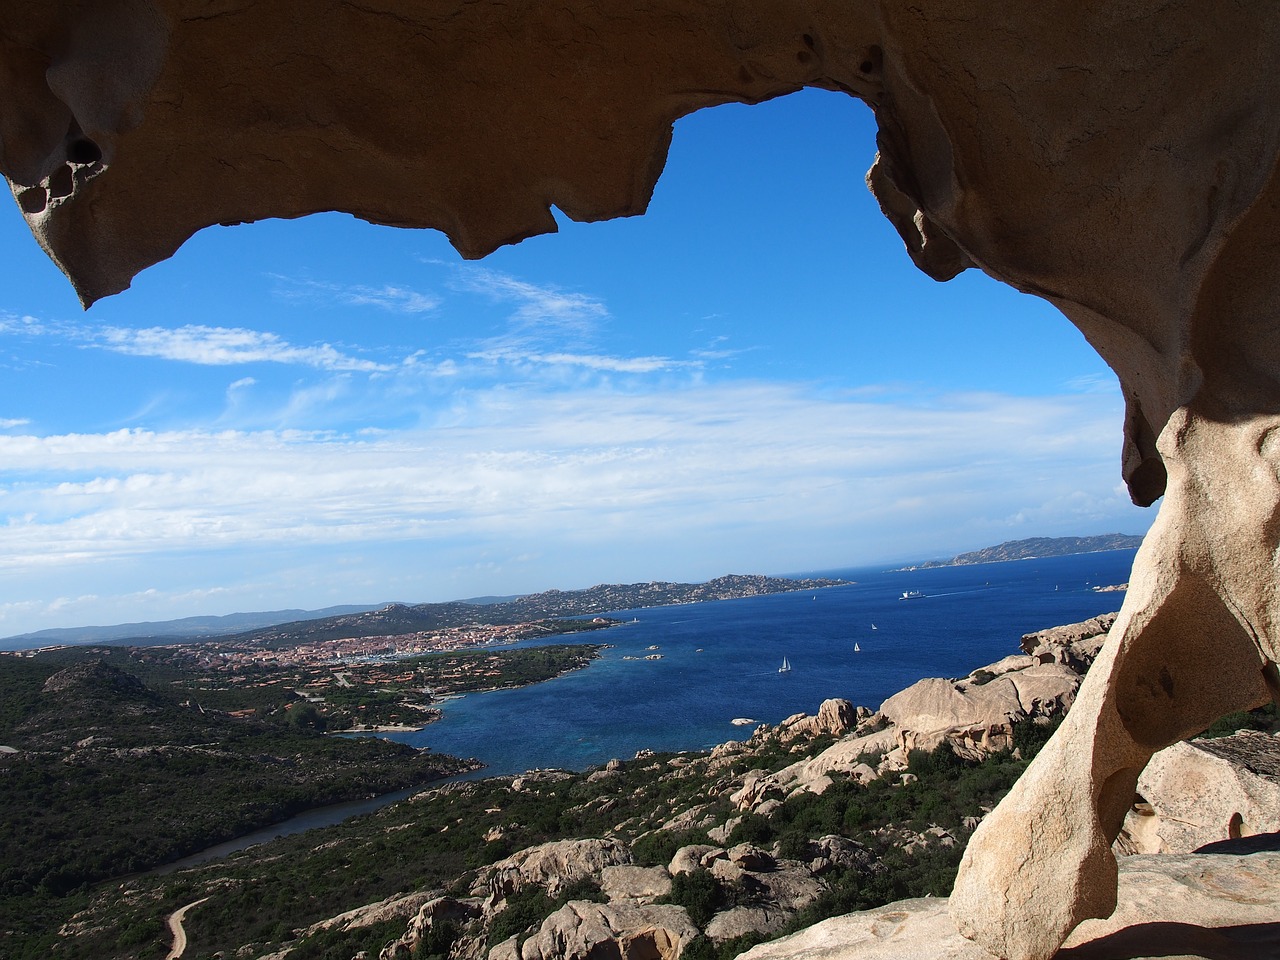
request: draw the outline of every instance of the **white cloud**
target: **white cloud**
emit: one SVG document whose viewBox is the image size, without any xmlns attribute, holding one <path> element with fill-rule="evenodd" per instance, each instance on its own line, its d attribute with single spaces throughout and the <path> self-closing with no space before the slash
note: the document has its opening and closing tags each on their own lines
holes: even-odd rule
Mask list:
<svg viewBox="0 0 1280 960">
<path fill-rule="evenodd" d="M 26 418 L 0 418 L 0 429 L 12 429 L 28 425 L 31 421 Z"/>
<path fill-rule="evenodd" d="M 482 294 L 495 300 L 515 304 L 511 319 L 518 333 L 538 332 L 583 337 L 593 334 L 598 323 L 607 319 L 610 315 L 602 301 L 590 295 L 563 291 L 553 286 L 533 284 L 490 269 L 475 267 L 462 267 L 456 273 L 452 284 L 455 289 Z"/>
<path fill-rule="evenodd" d="M 290 431 L 130 431 L 44 437 L 0 437 L 0 566 L 13 570 L 123 557 L 161 565 L 169 555 L 271 547 L 300 555 L 322 546 L 404 542 L 502 544 L 510 554 L 537 549 L 555 553 L 584 546 L 625 552 L 631 542 L 665 543 L 668 550 L 703 550 L 712 569 L 719 546 L 756 540 L 761 550 L 820 542 L 885 544 L 908 526 L 938 539 L 957 516 L 986 517 L 992 525 L 1007 524 L 1018 513 L 1045 521 L 1122 511 L 1115 487 L 1115 406 L 1111 397 L 1025 398 L 989 394 L 939 398 L 929 408 L 813 397 L 795 386 L 735 384 L 640 395 L 598 389 L 569 395 L 506 387 L 477 393 L 459 402 L 430 429 L 350 434 Z"/>
<path fill-rule="evenodd" d="M 277 295 L 287 300 L 305 301 L 310 304 L 352 306 L 371 306 L 391 312 L 409 314 L 433 312 L 441 303 L 440 297 L 404 287 L 386 284 L 379 286 L 355 284 L 340 284 L 271 274 L 272 278 L 278 282 Z"/>
<path fill-rule="evenodd" d="M 21 316 L 5 313 L 0 313 L 0 334 L 7 335 L 32 336 L 43 336 L 49 332 L 49 325 L 39 319 L 26 315 Z"/>
<path fill-rule="evenodd" d="M 239 328 L 185 325 L 174 329 L 155 327 L 146 328 L 104 327 L 96 335 L 97 342 L 105 348 L 122 354 L 173 360 L 202 365 L 226 365 L 265 362 L 308 366 L 325 370 L 370 372 L 389 370 L 389 366 L 345 355 L 328 344 L 313 346 L 297 346 L 272 333 Z"/>
<path fill-rule="evenodd" d="M 229 365 L 262 362 L 305 366 L 328 371 L 381 372 L 394 368 L 390 365 L 351 356 L 326 343 L 315 345 L 295 345 L 274 333 L 243 328 L 188 324 L 174 328 L 106 326 L 99 328 L 79 323 L 40 321 L 30 317 L 0 315 L 0 335 L 39 337 L 99 348 L 126 355 L 157 358 L 203 365 Z"/>
<path fill-rule="evenodd" d="M 576 367 L 598 372 L 644 374 L 676 369 L 696 367 L 700 364 L 663 357 L 616 357 L 604 355 L 560 352 L 522 352 L 516 349 L 493 349 L 467 354 L 468 358 L 494 363 L 498 362 L 516 364 L 568 367 Z"/>
<path fill-rule="evenodd" d="M 1073 378 L 1067 382 L 1066 386 L 1068 390 L 1085 393 L 1105 393 L 1120 394 L 1120 389 L 1117 377 L 1111 373 L 1094 373 L 1080 376 Z"/>
</svg>

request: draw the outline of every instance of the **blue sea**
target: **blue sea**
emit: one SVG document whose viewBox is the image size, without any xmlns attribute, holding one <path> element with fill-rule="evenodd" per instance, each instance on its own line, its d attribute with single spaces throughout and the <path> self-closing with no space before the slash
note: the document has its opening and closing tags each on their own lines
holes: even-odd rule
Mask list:
<svg viewBox="0 0 1280 960">
<path fill-rule="evenodd" d="M 1091 587 L 1127 582 L 1135 551 L 1125 550 L 1064 557 L 904 571 L 865 569 L 825 571 L 820 575 L 857 581 L 853 585 L 745 599 L 611 612 L 625 624 L 574 638 L 580 642 L 612 645 L 587 668 L 526 688 L 468 695 L 442 704 L 443 718 L 417 733 L 389 735 L 418 747 L 483 760 L 488 775 L 551 767 L 576 770 L 633 755 L 639 750 L 699 750 L 749 735 L 752 728 L 732 725 L 734 717 L 773 724 L 797 712 L 815 713 L 824 699 L 838 697 L 875 709 L 888 697 L 924 677 L 959 677 L 1018 650 L 1022 634 L 1118 610 L 1123 592 L 1096 593 Z M 920 591 L 922 598 L 901 600 L 905 591 Z M 785 656 L 792 670 L 778 672 Z M 659 654 L 660 660 L 626 659 Z"/>
</svg>

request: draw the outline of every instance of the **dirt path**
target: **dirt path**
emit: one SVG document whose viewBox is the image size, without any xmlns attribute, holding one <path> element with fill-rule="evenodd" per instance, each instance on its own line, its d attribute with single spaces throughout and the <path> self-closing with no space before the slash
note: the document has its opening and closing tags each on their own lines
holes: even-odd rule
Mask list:
<svg viewBox="0 0 1280 960">
<path fill-rule="evenodd" d="M 187 938 L 183 923 L 188 912 L 209 898 L 205 897 L 181 907 L 168 916 L 167 923 L 173 938 L 173 943 L 166 960 L 180 960 L 187 947 Z"/>
</svg>

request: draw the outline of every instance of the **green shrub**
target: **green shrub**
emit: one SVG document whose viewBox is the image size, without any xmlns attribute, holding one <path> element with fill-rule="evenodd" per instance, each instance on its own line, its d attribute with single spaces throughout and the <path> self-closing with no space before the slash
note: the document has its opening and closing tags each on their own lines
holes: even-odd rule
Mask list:
<svg viewBox="0 0 1280 960">
<path fill-rule="evenodd" d="M 708 839 L 705 831 L 695 829 L 677 832 L 657 830 L 636 839 L 632 845 L 631 850 L 633 861 L 639 866 L 667 866 L 680 848 L 691 845 L 708 843 Z"/>
<path fill-rule="evenodd" d="M 1277 706 L 1273 703 L 1254 710 L 1231 713 L 1216 721 L 1202 733 L 1196 739 L 1214 739 L 1232 735 L 1243 730 L 1253 730 L 1265 732 L 1274 732 L 1280 729 L 1280 717 L 1277 713 Z"/>
<path fill-rule="evenodd" d="M 725 902 L 724 890 L 714 876 L 703 867 L 692 871 L 675 875 L 672 879 L 672 892 L 658 902 L 674 904 L 685 908 L 693 922 L 700 927 L 705 926 Z"/>
<path fill-rule="evenodd" d="M 757 845 L 770 844 L 776 837 L 776 828 L 772 819 L 753 813 L 747 813 L 732 831 L 726 843 L 727 847 L 742 843 L 749 843 Z"/>
<path fill-rule="evenodd" d="M 514 936 L 526 933 L 533 927 L 541 924 L 543 920 L 557 909 L 557 904 L 547 896 L 540 887 L 530 886 L 507 897 L 507 906 L 493 918 L 489 930 L 488 941 L 490 948 Z"/>
<path fill-rule="evenodd" d="M 945 774 L 965 768 L 971 764 L 958 756 L 945 741 L 931 751 L 913 750 L 908 753 L 908 770 L 922 780 L 926 778 Z"/>
<path fill-rule="evenodd" d="M 1013 726 L 1013 745 L 1023 760 L 1029 761 L 1035 756 L 1056 731 L 1061 724 L 1064 715 L 1060 714 L 1047 722 L 1040 722 L 1025 720 Z"/>
<path fill-rule="evenodd" d="M 425 930 L 422 938 L 416 946 L 413 955 L 413 960 L 447 960 L 450 952 L 460 933 L 459 929 L 454 923 L 447 921 L 433 923 Z"/>
<path fill-rule="evenodd" d="M 562 906 L 572 900 L 598 902 L 607 902 L 607 898 L 604 894 L 601 887 L 594 877 L 586 876 L 573 882 L 565 887 L 556 898 L 555 903 L 557 907 Z"/>
</svg>

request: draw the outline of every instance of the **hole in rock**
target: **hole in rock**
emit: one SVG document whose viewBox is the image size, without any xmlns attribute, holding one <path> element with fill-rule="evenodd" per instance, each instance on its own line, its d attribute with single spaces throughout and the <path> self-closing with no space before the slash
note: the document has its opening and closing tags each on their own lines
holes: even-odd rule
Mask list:
<svg viewBox="0 0 1280 960">
<path fill-rule="evenodd" d="M 880 72 L 883 60 L 883 52 L 878 45 L 873 45 L 867 49 L 865 56 L 859 66 L 859 70 L 864 74 L 876 74 Z"/>
<path fill-rule="evenodd" d="M 46 209 L 48 200 L 46 192 L 42 187 L 34 187 L 22 191 L 18 196 L 18 202 L 24 213 L 32 215 L 41 213 Z"/>
<path fill-rule="evenodd" d="M 78 138 L 71 141 L 67 147 L 67 158 L 69 162 L 82 165 L 91 164 L 102 160 L 102 152 L 98 145 L 92 140 L 87 138 Z"/>
<path fill-rule="evenodd" d="M 71 195 L 74 189 L 74 180 L 73 173 L 70 167 L 64 164 L 50 176 L 48 186 L 49 197 L 53 199 L 64 198 Z"/>
</svg>

